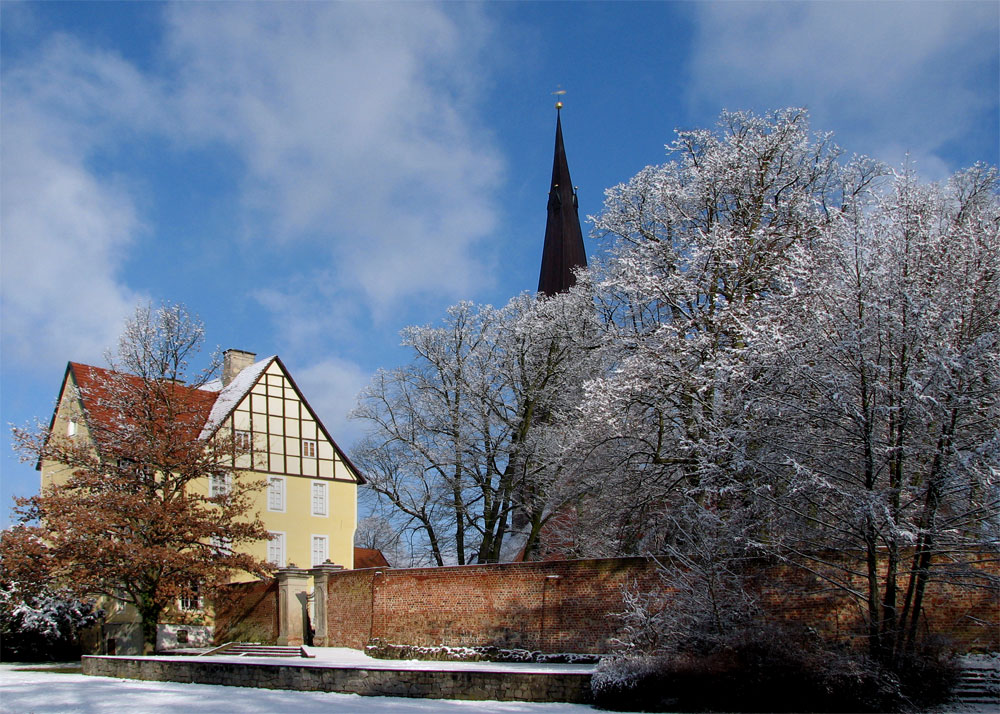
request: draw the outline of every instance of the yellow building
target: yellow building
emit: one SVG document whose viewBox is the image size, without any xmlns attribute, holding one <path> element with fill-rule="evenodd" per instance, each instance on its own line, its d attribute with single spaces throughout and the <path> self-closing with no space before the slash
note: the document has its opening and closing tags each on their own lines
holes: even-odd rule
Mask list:
<svg viewBox="0 0 1000 714">
<path fill-rule="evenodd" d="M 280 567 L 310 568 L 328 561 L 346 568 L 354 568 L 353 538 L 356 526 L 357 486 L 365 480 L 332 438 L 277 355 L 257 361 L 255 354 L 231 349 L 225 353 L 222 378 L 197 389 L 186 388 L 185 400 L 194 405 L 200 440 L 231 432 L 239 444 L 249 447 L 246 454 L 237 457 L 238 477 L 266 481 L 265 489 L 256 493 L 255 509 L 272 537 L 245 550 Z M 67 368 L 50 432 L 92 442 L 89 422 L 103 418 L 101 395 L 116 374 L 101 368 L 71 362 Z M 42 488 L 61 482 L 68 475 L 65 465 L 50 461 L 40 462 Z M 227 484 L 208 476 L 193 486 L 211 493 Z M 180 609 L 190 609 L 198 604 L 180 603 Z"/>
</svg>

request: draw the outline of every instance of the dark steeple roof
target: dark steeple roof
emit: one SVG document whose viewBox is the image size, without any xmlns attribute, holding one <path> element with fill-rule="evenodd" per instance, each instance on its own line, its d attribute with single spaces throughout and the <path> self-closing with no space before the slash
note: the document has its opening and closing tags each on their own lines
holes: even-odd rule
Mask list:
<svg viewBox="0 0 1000 714">
<path fill-rule="evenodd" d="M 548 212 L 538 290 L 549 296 L 566 291 L 576 283 L 573 268 L 585 267 L 587 263 L 578 211 L 577 197 L 571 181 L 561 129 L 560 102 L 557 106 L 557 118 L 555 148 L 552 177 L 548 203 Z"/>
</svg>

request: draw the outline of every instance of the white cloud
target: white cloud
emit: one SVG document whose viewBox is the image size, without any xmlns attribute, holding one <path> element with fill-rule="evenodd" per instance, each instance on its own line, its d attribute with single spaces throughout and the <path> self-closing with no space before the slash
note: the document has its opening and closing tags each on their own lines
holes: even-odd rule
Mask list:
<svg viewBox="0 0 1000 714">
<path fill-rule="evenodd" d="M 107 139 L 122 111 L 142 116 L 136 98 L 147 93 L 135 72 L 114 57 L 88 53 L 70 41 L 58 37 L 35 64 L 5 70 L 0 212 L 2 219 L 2 329 L 5 359 L 38 368 L 50 368 L 69 359 L 95 360 L 115 341 L 124 320 L 141 296 L 125 285 L 119 275 L 129 245 L 142 227 L 131 196 L 113 179 L 99 180 L 86 165 L 94 149 Z"/>
<path fill-rule="evenodd" d="M 348 314 L 386 316 L 416 296 L 467 295 L 489 277 L 474 249 L 497 223 L 495 196 L 502 165 L 493 141 L 478 129 L 473 110 L 488 28 L 479 8 L 465 5 L 314 3 L 292 5 L 179 3 L 164 8 L 163 52 L 143 70 L 121 57 L 58 34 L 45 39 L 34 56 L 22 53 L 19 64 L 4 66 L 3 169 L 3 330 L 5 350 L 25 363 L 98 358 L 140 296 L 129 286 L 143 284 L 142 242 L 165 239 L 143 212 L 157 197 L 139 193 L 155 187 L 155 177 L 131 175 L 119 160 L 130 151 L 182 150 L 194 173 L 200 150 L 226 149 L 245 170 L 236 178 L 244 212 L 232 221 L 247 242 L 288 248 L 294 272 L 269 277 L 265 265 L 251 289 L 278 322 L 302 315 L 289 301 L 319 296 L 354 306 Z M 138 257 L 139 270 L 125 279 L 122 266 Z M 285 331 L 305 336 L 309 325 L 298 324 Z"/>
<path fill-rule="evenodd" d="M 485 273 L 472 248 L 495 227 L 494 197 L 501 162 L 488 137 L 477 132 L 469 118 L 484 38 L 483 23 L 473 8 L 419 4 L 316 3 L 288 6 L 261 4 L 179 4 L 169 8 L 168 46 L 177 70 L 178 108 L 188 136 L 197 141 L 220 141 L 236 151 L 247 167 L 242 186 L 248 236 L 311 246 L 319 259 L 333 260 L 335 279 L 377 311 L 390 310 L 394 303 L 421 292 L 467 294 Z"/>
<path fill-rule="evenodd" d="M 689 98 L 701 108 L 726 108 L 808 106 L 816 129 L 835 129 L 838 141 L 849 150 L 873 154 L 896 163 L 907 151 L 933 172 L 941 171 L 947 143 L 961 139 L 985 113 L 996 106 L 998 89 L 995 74 L 997 15 L 994 3 L 952 3 L 918 2 L 846 3 L 841 2 L 749 3 L 706 3 L 695 5 L 697 32 L 691 65 L 692 85 Z"/>
</svg>

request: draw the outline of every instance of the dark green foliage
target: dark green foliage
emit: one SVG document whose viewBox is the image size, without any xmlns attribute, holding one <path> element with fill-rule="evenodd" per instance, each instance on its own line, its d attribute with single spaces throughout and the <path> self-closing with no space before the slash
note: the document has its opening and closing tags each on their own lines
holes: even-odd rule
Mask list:
<svg viewBox="0 0 1000 714">
<path fill-rule="evenodd" d="M 5 590 L 0 609 L 0 658 L 4 661 L 66 661 L 79 658 L 81 653 L 80 631 L 98 623 L 103 616 L 103 612 L 95 609 L 92 604 L 79 601 L 65 594 L 42 594 L 19 601 L 11 591 Z"/>
</svg>

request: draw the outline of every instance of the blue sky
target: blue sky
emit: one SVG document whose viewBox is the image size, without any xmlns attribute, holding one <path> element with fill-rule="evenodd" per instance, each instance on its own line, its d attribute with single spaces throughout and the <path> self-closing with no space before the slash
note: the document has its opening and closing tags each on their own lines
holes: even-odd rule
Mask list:
<svg viewBox="0 0 1000 714">
<path fill-rule="evenodd" d="M 437 321 L 446 306 L 463 299 L 498 304 L 537 285 L 554 131 L 553 90 L 565 88 L 564 136 L 583 215 L 600 212 L 603 190 L 662 160 L 675 128 L 711 126 L 723 108 L 761 111 L 788 106 L 808 107 L 816 131 L 830 131 L 848 153 L 865 153 L 898 165 L 907 154 L 926 178 L 936 180 L 978 160 L 997 165 L 1000 152 L 1000 8 L 995 2 L 540 3 L 46 3 L 2 2 L 0 154 L 0 404 L 3 424 L 48 420 L 67 360 L 104 364 L 103 352 L 115 344 L 123 321 L 139 301 L 183 302 L 206 322 L 208 345 L 280 355 L 339 443 L 349 449 L 360 429 L 344 417 L 373 371 L 408 358 L 398 347 L 400 327 Z M 5 432 L 0 459 L 4 526 L 11 496 L 35 493 L 38 473 L 15 459 Z M 588 253 L 600 253 L 601 241 L 588 240 Z"/>
</svg>

